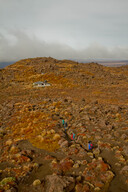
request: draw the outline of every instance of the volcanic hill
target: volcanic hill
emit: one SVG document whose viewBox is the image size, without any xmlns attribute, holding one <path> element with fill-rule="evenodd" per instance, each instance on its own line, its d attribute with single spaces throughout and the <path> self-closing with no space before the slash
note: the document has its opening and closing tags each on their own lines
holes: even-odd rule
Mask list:
<svg viewBox="0 0 128 192">
<path fill-rule="evenodd" d="M 57 60 L 53 58 L 42 57 L 44 58 L 25 59 L 17 62 L 0 70 L 0 165 L 0 192 L 24 192 L 37 192 L 91 192 L 95 191 L 104 192 L 121 192 L 128 191 L 128 66 L 114 67 L 107 67 L 94 63 L 88 63 L 84 64 L 68 60 Z M 93 149 L 89 151 L 88 146 L 88 141 L 92 141 Z M 67 127 L 63 126 L 62 120 L 67 121 Z M 75 135 L 75 140 L 70 139 L 73 132 Z M 51 86 L 43 86 L 45 81 Z M 37 86 L 33 85 L 37 82 Z"/>
</svg>

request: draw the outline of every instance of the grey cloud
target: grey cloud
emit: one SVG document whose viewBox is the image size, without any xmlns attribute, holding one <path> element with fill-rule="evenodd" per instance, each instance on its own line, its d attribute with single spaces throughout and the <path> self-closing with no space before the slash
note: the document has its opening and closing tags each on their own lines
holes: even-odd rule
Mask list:
<svg viewBox="0 0 128 192">
<path fill-rule="evenodd" d="M 21 59 L 25 58 L 49 56 L 59 59 L 78 59 L 76 60 L 83 59 L 91 59 L 95 60 L 100 59 L 128 59 L 128 47 L 124 48 L 118 47 L 114 47 L 110 49 L 97 43 L 90 44 L 86 49 L 75 49 L 65 44 L 53 43 L 49 43 L 45 41 L 41 41 L 39 40 L 35 37 L 31 38 L 26 34 L 24 32 L 18 31 L 14 33 L 11 35 L 16 37 L 16 43 L 12 45 L 9 41 L 4 35 L 0 34 L 0 62 L 7 61 L 12 61 Z"/>
<path fill-rule="evenodd" d="M 128 0 L 83 0 L 46 0 L 23 0 L 19 1 L 15 0 L 0 0 L 0 45 L 0 60 L 8 60 L 21 59 L 26 57 L 45 56 L 52 56 L 58 58 L 104 58 L 126 59 L 128 51 L 127 49 L 128 45 Z"/>
</svg>

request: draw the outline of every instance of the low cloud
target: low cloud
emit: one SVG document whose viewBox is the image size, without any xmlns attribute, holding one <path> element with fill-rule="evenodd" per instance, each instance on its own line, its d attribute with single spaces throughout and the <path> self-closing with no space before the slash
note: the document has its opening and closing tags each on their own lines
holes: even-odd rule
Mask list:
<svg viewBox="0 0 128 192">
<path fill-rule="evenodd" d="M 0 62 L 14 61 L 26 58 L 42 57 L 49 56 L 53 57 L 57 59 L 71 59 L 84 60 L 91 59 L 95 60 L 104 59 L 113 59 L 117 60 L 119 59 L 124 60 L 128 59 L 128 47 L 114 47 L 110 49 L 97 43 L 94 43 L 84 49 L 78 49 L 78 50 L 71 47 L 69 45 L 57 43 L 50 43 L 43 41 L 40 40 L 33 36 L 34 37 L 29 37 L 26 33 L 19 31 L 10 33 L 9 32 L 10 36 L 5 35 L 1 33 L 0 36 Z"/>
</svg>

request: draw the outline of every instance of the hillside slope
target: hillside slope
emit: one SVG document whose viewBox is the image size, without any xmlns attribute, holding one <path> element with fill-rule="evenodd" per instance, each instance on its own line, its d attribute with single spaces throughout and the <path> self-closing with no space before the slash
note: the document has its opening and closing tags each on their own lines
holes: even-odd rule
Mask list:
<svg viewBox="0 0 128 192">
<path fill-rule="evenodd" d="M 0 191 L 5 191 L 9 189 L 12 191 L 36 191 L 43 192 L 58 191 L 77 192 L 81 191 L 122 192 L 128 190 L 128 120 L 128 66 L 124 66 L 116 68 L 102 66 L 96 63 L 90 63 L 84 64 L 67 60 L 59 60 L 43 57 L 45 58 L 26 59 L 17 62 L 0 70 L 0 140 Z M 51 85 L 46 87 L 36 87 L 32 84 L 39 81 L 47 81 Z M 88 151 L 88 142 L 91 140 L 93 144 L 93 149 Z M 66 131 L 62 123 L 63 118 L 67 123 Z M 71 133 L 75 133 L 75 140 L 71 139 Z"/>
</svg>

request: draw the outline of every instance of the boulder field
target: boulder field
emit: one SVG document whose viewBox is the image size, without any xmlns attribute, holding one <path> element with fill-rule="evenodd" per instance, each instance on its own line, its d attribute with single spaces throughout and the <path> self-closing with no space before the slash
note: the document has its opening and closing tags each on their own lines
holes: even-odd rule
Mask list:
<svg viewBox="0 0 128 192">
<path fill-rule="evenodd" d="M 94 63 L 89 63 L 85 64 L 67 60 L 59 60 L 43 57 L 45 58 L 25 59 L 17 62 L 0 70 L 0 164 L 0 192 L 29 192 L 27 191 L 36 192 L 92 192 L 96 191 L 103 192 L 121 192 L 128 191 L 128 66 L 116 67 L 107 67 Z M 34 87 L 33 82 L 42 82 L 47 81 L 51 85 L 48 87 Z M 89 151 L 88 144 L 90 140 L 94 147 Z M 70 137 L 74 132 L 75 138 Z M 62 120 L 66 122 L 66 127 Z"/>
</svg>

